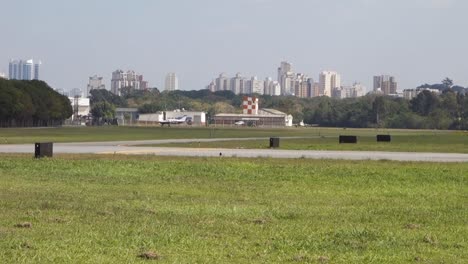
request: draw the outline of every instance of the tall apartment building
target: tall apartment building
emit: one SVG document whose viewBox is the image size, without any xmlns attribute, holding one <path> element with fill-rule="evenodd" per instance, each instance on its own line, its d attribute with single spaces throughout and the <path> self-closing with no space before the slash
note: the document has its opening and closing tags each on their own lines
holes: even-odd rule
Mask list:
<svg viewBox="0 0 468 264">
<path fill-rule="evenodd" d="M 174 91 L 179 89 L 179 83 L 177 75 L 174 73 L 169 73 L 166 75 L 165 82 L 165 90 L 170 91 Z"/>
<path fill-rule="evenodd" d="M 250 82 L 251 88 L 250 93 L 263 95 L 264 93 L 264 81 L 260 80 L 255 76 L 251 78 Z"/>
<path fill-rule="evenodd" d="M 239 72 L 238 74 L 237 72 L 236 76 L 230 79 L 230 90 L 236 94 L 244 94 L 245 89 L 245 85 L 246 81 Z"/>
<path fill-rule="evenodd" d="M 337 99 L 352 98 L 360 97 L 365 95 L 365 87 L 356 81 L 352 86 L 343 86 L 332 89 L 332 97 Z"/>
<path fill-rule="evenodd" d="M 307 77 L 307 75 L 301 74 L 297 74 L 295 79 L 294 80 L 294 94 L 296 97 L 303 98 L 307 98 L 311 97 L 311 89 L 310 82 L 314 82 L 309 80 L 310 78 Z"/>
<path fill-rule="evenodd" d="M 215 81 L 213 81 L 208 85 L 207 84 L 206 89 L 210 90 L 211 92 L 215 92 L 216 90 L 216 86 Z"/>
<path fill-rule="evenodd" d="M 309 84 L 310 88 L 310 97 L 316 97 L 320 96 L 320 83 L 312 81 L 314 80 L 312 79 L 308 79 L 310 80 Z"/>
<path fill-rule="evenodd" d="M 273 81 L 271 77 L 267 77 L 264 82 L 264 93 L 265 95 L 276 96 L 280 96 L 281 94 L 281 87 L 278 81 Z"/>
<path fill-rule="evenodd" d="M 34 65 L 34 61 L 31 59 L 27 60 L 10 60 L 9 65 L 9 79 L 16 80 L 39 80 L 40 76 L 40 67 L 41 63 L 40 61 Z"/>
<path fill-rule="evenodd" d="M 375 93 L 376 92 L 380 90 L 384 95 L 393 95 L 397 94 L 397 89 L 398 87 L 395 76 L 383 75 L 379 75 L 381 76 L 374 76 L 374 85 L 373 89 Z"/>
<path fill-rule="evenodd" d="M 91 90 L 98 89 L 105 89 L 105 86 L 103 82 L 103 77 L 99 77 L 96 75 L 89 77 L 89 81 L 87 87 L 86 93 L 86 97 L 89 97 L 90 95 Z"/>
<path fill-rule="evenodd" d="M 139 75 L 137 74 L 133 71 L 129 71 L 125 72 L 121 70 L 117 70 L 112 73 L 111 86 L 111 92 L 115 94 L 120 96 L 121 94 L 121 89 L 127 87 L 129 87 L 135 90 L 143 90 L 148 88 L 148 84 L 147 82 L 143 80 L 143 75 Z"/>
<path fill-rule="evenodd" d="M 215 81 L 216 91 L 218 91 L 230 90 L 230 81 L 228 78 L 225 73 L 221 73 L 218 78 L 217 77 Z"/>
<path fill-rule="evenodd" d="M 319 78 L 319 82 L 320 88 L 319 95 L 322 96 L 326 96 L 330 97 L 332 94 L 332 90 L 336 88 L 340 88 L 341 86 L 341 79 L 340 75 L 336 72 L 332 71 L 324 71 L 320 73 Z"/>
<path fill-rule="evenodd" d="M 286 95 L 293 94 L 295 88 L 293 82 L 294 78 L 294 74 L 291 63 L 284 61 L 282 61 L 278 70 L 278 81 L 281 87 L 281 93 L 282 95 Z"/>
</svg>

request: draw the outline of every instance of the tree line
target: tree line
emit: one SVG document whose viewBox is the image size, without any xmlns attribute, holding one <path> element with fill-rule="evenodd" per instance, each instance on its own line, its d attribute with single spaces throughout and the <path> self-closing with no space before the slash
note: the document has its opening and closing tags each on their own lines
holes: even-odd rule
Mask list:
<svg viewBox="0 0 468 264">
<path fill-rule="evenodd" d="M 261 108 L 272 108 L 293 115 L 296 124 L 302 120 L 306 123 L 329 127 L 341 127 L 364 128 L 374 127 L 385 128 L 434 129 L 468 129 L 468 97 L 465 93 L 466 88 L 456 86 L 456 92 L 445 79 L 443 84 L 437 85 L 423 85 L 443 91 L 440 95 L 425 90 L 412 100 L 387 96 L 369 95 L 357 98 L 337 99 L 328 97 L 300 98 L 292 96 L 276 96 L 258 95 Z M 207 112 L 209 118 L 219 113 L 241 113 L 242 95 L 236 95 L 230 91 L 224 91 L 212 92 L 208 90 L 202 90 L 161 92 L 156 89 L 149 91 L 129 91 L 119 97 L 105 90 L 92 92 L 91 102 L 97 104 L 100 113 L 109 112 L 112 106 L 123 107 L 137 107 L 140 113 L 151 113 L 168 110 L 181 109 Z"/>
<path fill-rule="evenodd" d="M 26 127 L 49 126 L 55 126 L 62 125 L 63 121 L 72 116 L 72 109 L 71 104 L 68 98 L 56 92 L 44 82 L 36 80 L 31 81 L 9 80 L 0 78 L 0 127 Z"/>
</svg>

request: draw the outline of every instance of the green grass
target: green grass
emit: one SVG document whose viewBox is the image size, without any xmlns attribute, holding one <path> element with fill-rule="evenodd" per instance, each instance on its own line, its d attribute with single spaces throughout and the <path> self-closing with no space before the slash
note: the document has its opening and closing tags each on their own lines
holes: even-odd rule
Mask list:
<svg viewBox="0 0 468 264">
<path fill-rule="evenodd" d="M 338 140 L 338 136 L 331 136 L 330 133 L 325 137 L 290 139 L 280 139 L 280 149 L 297 150 L 328 150 L 381 151 L 423 152 L 467 153 L 468 153 L 468 135 L 460 133 L 449 133 L 418 135 L 405 135 L 399 134 L 392 136 L 392 142 L 382 143 L 376 142 L 376 136 L 370 136 L 364 135 L 358 137 L 358 144 L 339 144 Z M 265 149 L 269 147 L 269 140 L 237 140 L 235 141 L 203 142 L 187 143 L 176 143 L 160 145 L 148 145 L 151 146 L 182 147 L 205 148 L 226 148 Z"/>
<path fill-rule="evenodd" d="M 1 155 L 0 162 L 0 263 L 124 263 L 153 262 L 140 260 L 137 255 L 146 251 L 154 251 L 163 256 L 157 263 L 320 263 L 319 258 L 328 259 L 330 263 L 414 263 L 416 258 L 424 263 L 468 263 L 468 210 L 468 163 L 456 164 L 346 161 L 201 158 L 180 158 L 109 156 L 60 156 L 53 159 L 34 160 L 28 155 Z M 13 226 L 30 221 L 32 228 L 18 228 Z"/>
<path fill-rule="evenodd" d="M 203 127 L 199 128 L 181 127 L 121 127 L 106 126 L 102 127 L 73 127 L 51 128 L 0 128 L 0 144 L 7 144 L 30 143 L 45 141 L 62 142 L 79 142 L 133 140 L 167 139 L 190 138 L 235 138 L 258 137 L 270 137 L 274 136 L 287 137 L 308 137 L 331 136 L 337 136 L 341 134 L 349 134 L 361 136 L 370 136 L 375 137 L 376 134 L 384 134 L 416 136 L 429 135 L 444 135 L 449 137 L 453 135 L 465 135 L 465 141 L 468 134 L 461 132 L 418 130 L 397 130 L 375 129 L 353 129 L 331 128 L 277 128 L 273 129 L 269 128 L 223 128 Z"/>
</svg>

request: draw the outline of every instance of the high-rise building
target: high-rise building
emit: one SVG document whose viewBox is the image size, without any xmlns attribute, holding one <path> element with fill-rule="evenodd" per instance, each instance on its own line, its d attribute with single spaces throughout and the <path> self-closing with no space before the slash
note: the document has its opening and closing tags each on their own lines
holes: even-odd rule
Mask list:
<svg viewBox="0 0 468 264">
<path fill-rule="evenodd" d="M 295 79 L 294 80 L 294 90 L 295 88 L 294 95 L 297 97 L 302 98 L 306 98 L 310 97 L 311 92 L 310 91 L 311 88 L 309 84 L 309 77 L 308 79 L 307 75 L 301 74 L 297 74 Z"/>
<path fill-rule="evenodd" d="M 208 85 L 207 85 L 206 89 L 210 90 L 211 92 L 215 92 L 216 90 L 216 86 L 215 81 L 213 81 Z"/>
<path fill-rule="evenodd" d="M 364 96 L 365 91 L 365 87 L 356 81 L 352 86 L 343 86 L 332 89 L 332 97 L 338 99 L 350 98 L 354 98 Z"/>
<path fill-rule="evenodd" d="M 397 94 L 397 88 L 398 88 L 396 80 L 397 79 L 393 76 L 385 75 L 382 75 L 378 76 L 374 76 L 374 92 L 376 92 L 380 90 L 384 95 L 393 95 Z"/>
<path fill-rule="evenodd" d="M 95 76 L 89 77 L 89 81 L 87 87 L 86 93 L 86 97 L 89 97 L 90 95 L 91 90 L 98 89 L 105 89 L 105 85 L 103 83 L 103 77 L 98 77 L 97 75 L 93 75 Z"/>
<path fill-rule="evenodd" d="M 251 78 L 251 93 L 256 94 L 264 95 L 264 81 L 258 80 L 259 79 L 255 76 Z"/>
<path fill-rule="evenodd" d="M 326 96 L 330 97 L 332 94 L 332 90 L 336 88 L 340 88 L 341 86 L 341 79 L 340 75 L 336 72 L 332 71 L 324 71 L 320 73 L 319 78 L 320 89 L 319 94 L 321 96 Z"/>
<path fill-rule="evenodd" d="M 273 81 L 271 77 L 267 77 L 264 81 L 264 94 L 267 95 L 272 95 L 272 93 L 271 89 Z"/>
<path fill-rule="evenodd" d="M 35 80 L 39 80 L 40 78 L 40 68 L 42 63 L 40 60 L 38 63 L 34 64 L 34 78 Z"/>
<path fill-rule="evenodd" d="M 179 83 L 177 75 L 174 73 L 169 73 L 166 75 L 165 82 L 165 90 L 170 91 L 174 91 L 179 89 Z"/>
<path fill-rule="evenodd" d="M 293 94 L 294 92 L 294 85 L 292 85 L 292 82 L 294 78 L 294 73 L 292 69 L 292 64 L 288 62 L 284 61 L 282 61 L 278 70 L 278 81 L 281 86 L 282 94 L 285 95 Z"/>
<path fill-rule="evenodd" d="M 137 74 L 133 71 L 129 71 L 125 72 L 121 70 L 117 70 L 112 73 L 111 86 L 111 92 L 115 94 L 120 96 L 121 94 L 121 89 L 124 88 L 130 88 L 136 90 L 141 90 L 146 89 L 148 88 L 148 84 L 147 82 L 143 80 L 143 75 L 139 75 Z"/>
<path fill-rule="evenodd" d="M 264 93 L 265 95 L 276 96 L 280 96 L 281 94 L 281 87 L 278 81 L 273 81 L 271 77 L 269 77 L 265 79 L 264 84 Z"/>
<path fill-rule="evenodd" d="M 236 94 L 242 94 L 244 93 L 245 85 L 245 80 L 240 73 L 237 73 L 236 76 L 230 79 L 230 90 Z"/>
<path fill-rule="evenodd" d="M 310 97 L 316 97 L 320 96 L 320 84 L 318 82 L 314 82 L 313 79 L 308 79 L 310 80 L 309 84 L 310 88 Z"/>
<path fill-rule="evenodd" d="M 34 64 L 34 61 L 31 59 L 27 60 L 10 60 L 9 67 L 9 79 L 16 80 L 32 80 L 34 79 L 39 80 L 40 76 L 39 77 L 39 73 L 41 62 Z"/>
<path fill-rule="evenodd" d="M 224 74 L 226 73 L 221 73 L 217 79 L 216 77 L 215 83 L 216 87 L 216 91 L 219 91 L 230 90 L 230 81 L 226 75 Z"/>
</svg>

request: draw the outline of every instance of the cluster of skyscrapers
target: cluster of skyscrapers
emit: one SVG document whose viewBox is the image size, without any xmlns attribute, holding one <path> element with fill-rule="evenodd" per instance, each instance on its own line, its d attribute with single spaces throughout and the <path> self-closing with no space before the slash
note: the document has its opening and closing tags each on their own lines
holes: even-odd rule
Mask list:
<svg viewBox="0 0 468 264">
<path fill-rule="evenodd" d="M 115 94 L 120 96 L 122 93 L 122 88 L 129 88 L 132 90 L 145 90 L 149 89 L 149 85 L 147 81 L 145 81 L 143 75 L 139 74 L 132 70 L 124 71 L 119 69 L 113 72 L 112 74 L 110 91 Z M 86 91 L 86 97 L 90 95 L 91 90 L 96 89 L 105 89 L 105 85 L 103 81 L 103 77 L 95 75 L 88 78 L 89 79 Z M 179 84 L 177 75 L 174 73 L 168 73 L 165 79 L 165 90 L 172 91 L 179 89 Z"/>
<path fill-rule="evenodd" d="M 347 98 L 364 96 L 366 88 L 358 82 L 348 86 L 341 84 L 341 75 L 334 71 L 324 71 L 319 74 L 319 81 L 315 83 L 314 79 L 304 74 L 294 72 L 291 63 L 283 61 L 278 68 L 278 73 L 277 80 L 273 82 L 272 78 L 267 78 L 263 81 L 257 79 L 257 77 L 247 78 L 243 78 L 239 72 L 235 77 L 229 78 L 223 73 L 209 84 L 206 88 L 212 91 L 219 91 L 228 90 L 238 94 L 254 94 L 278 96 L 281 95 L 290 95 L 302 98 L 308 98 L 320 96 L 326 96 L 336 98 Z M 395 78 L 391 76 L 382 75 L 384 76 L 375 76 L 374 81 L 374 92 L 389 95 L 396 95 L 397 85 Z"/>
<path fill-rule="evenodd" d="M 229 77 L 223 72 L 207 86 L 207 89 L 213 91 L 231 91 L 237 94 L 255 94 L 277 96 L 283 95 L 304 98 L 308 98 L 322 96 L 326 96 L 336 98 L 350 98 L 363 96 L 366 92 L 366 88 L 356 81 L 353 85 L 342 85 L 340 74 L 334 71 L 323 71 L 319 74 L 318 83 L 314 79 L 305 74 L 299 73 L 295 73 L 291 63 L 283 61 L 277 69 L 277 81 L 269 77 L 263 80 L 258 79 L 256 76 L 247 78 L 238 73 L 233 77 Z M 143 75 L 138 74 L 132 70 L 124 71 L 120 69 L 112 72 L 110 91 L 115 94 L 120 96 L 123 88 L 129 88 L 133 90 L 144 90 L 149 89 L 148 82 L 144 80 Z M 15 59 L 10 61 L 8 79 L 23 80 L 36 80 L 40 79 L 40 72 L 41 62 L 34 63 L 33 59 L 25 60 L 19 60 Z M 397 96 L 398 85 L 395 76 L 383 75 L 373 77 L 373 93 L 377 94 Z M 74 89 L 69 93 L 75 96 L 80 95 L 86 97 L 90 96 L 90 91 L 94 89 L 106 89 L 102 77 L 96 75 L 89 77 L 88 84 L 84 94 L 81 89 Z M 165 90 L 170 91 L 174 91 L 179 89 L 179 81 L 176 73 L 167 73 L 165 80 Z M 5 74 L 0 74 L 0 78 L 6 78 Z"/>
<path fill-rule="evenodd" d="M 121 70 L 117 70 L 112 73 L 111 86 L 111 92 L 115 94 L 120 96 L 122 88 L 130 88 L 134 90 L 144 90 L 148 89 L 148 82 L 144 80 L 143 75 L 140 75 L 131 70 L 125 72 Z"/>
<path fill-rule="evenodd" d="M 40 78 L 40 72 L 41 62 L 34 63 L 34 59 L 24 60 L 18 60 L 14 59 L 16 60 L 10 60 L 9 65 L 9 76 L 8 74 L 9 79 L 14 80 L 39 80 Z"/>
</svg>

